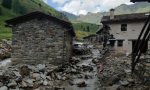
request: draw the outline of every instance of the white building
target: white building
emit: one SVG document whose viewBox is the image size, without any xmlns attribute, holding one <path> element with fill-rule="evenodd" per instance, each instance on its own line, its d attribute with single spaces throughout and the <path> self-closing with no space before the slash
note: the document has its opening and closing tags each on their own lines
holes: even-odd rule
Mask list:
<svg viewBox="0 0 150 90">
<path fill-rule="evenodd" d="M 114 15 L 114 9 L 111 9 L 110 12 L 110 16 L 104 16 L 102 19 L 101 23 L 104 25 L 109 25 L 110 29 L 109 33 L 113 35 L 115 39 L 110 39 L 110 42 L 113 42 L 114 40 L 114 45 L 112 45 L 116 51 L 130 54 L 131 53 L 135 43 L 143 27 L 148 16 L 147 14 L 149 13 L 138 13 L 130 14 L 118 15 Z M 142 51 L 145 52 L 148 48 L 148 42 L 144 50 Z"/>
</svg>

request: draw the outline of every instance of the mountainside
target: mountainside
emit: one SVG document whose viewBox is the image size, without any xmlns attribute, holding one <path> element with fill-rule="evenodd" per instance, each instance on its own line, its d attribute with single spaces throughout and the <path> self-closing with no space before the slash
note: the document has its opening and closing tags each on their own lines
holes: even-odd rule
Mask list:
<svg viewBox="0 0 150 90">
<path fill-rule="evenodd" d="M 41 11 L 46 13 L 57 17 L 63 19 L 67 19 L 63 14 L 57 11 L 43 2 L 42 0 L 0 0 L 0 39 L 7 39 L 11 38 L 11 33 L 9 32 L 11 32 L 10 28 L 5 27 L 5 25 L 4 21 L 12 18 L 18 16 L 26 14 L 30 12 L 37 11 Z"/>
<path fill-rule="evenodd" d="M 142 2 L 138 3 L 140 2 L 133 4 L 129 5 L 123 4 L 115 8 L 115 14 L 124 14 L 137 13 L 146 12 L 150 11 L 150 3 L 144 2 Z"/>
<path fill-rule="evenodd" d="M 77 38 L 75 39 L 80 40 L 82 40 L 82 38 L 91 34 L 95 34 L 95 33 L 98 29 L 100 26 L 95 24 L 87 23 L 81 22 L 79 23 L 72 23 L 76 33 Z"/>
<path fill-rule="evenodd" d="M 144 2 L 140 2 L 133 4 L 129 5 L 123 4 L 115 8 L 115 13 L 116 15 L 121 14 L 126 14 L 135 13 L 146 12 L 150 11 L 150 3 Z M 91 23 L 96 24 L 100 24 L 101 18 L 105 15 L 109 15 L 109 12 L 100 12 L 96 13 L 89 13 L 86 15 L 80 15 L 76 17 L 73 21 L 74 23 L 74 21 L 83 22 Z M 68 17 L 69 18 L 72 16 Z"/>
<path fill-rule="evenodd" d="M 97 12 L 99 13 L 89 13 L 86 15 L 79 15 L 77 19 L 75 20 L 89 23 L 97 24 L 100 24 L 100 19 L 105 15 L 107 15 L 107 12 L 101 12 L 103 13 Z"/>
<path fill-rule="evenodd" d="M 66 12 L 62 11 L 61 13 L 63 13 L 69 20 L 73 22 L 73 20 L 76 20 L 77 18 L 77 16 L 73 14 Z"/>
</svg>

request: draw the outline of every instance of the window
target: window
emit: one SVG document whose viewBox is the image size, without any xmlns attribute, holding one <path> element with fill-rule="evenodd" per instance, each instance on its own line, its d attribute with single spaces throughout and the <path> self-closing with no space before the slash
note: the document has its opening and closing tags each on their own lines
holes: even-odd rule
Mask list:
<svg viewBox="0 0 150 90">
<path fill-rule="evenodd" d="M 112 47 L 116 46 L 115 45 L 115 40 L 109 40 L 111 48 Z"/>
<path fill-rule="evenodd" d="M 118 45 L 116 46 L 121 47 L 123 46 L 123 40 L 118 40 Z"/>
<path fill-rule="evenodd" d="M 121 31 L 127 31 L 127 24 L 121 24 Z"/>
</svg>

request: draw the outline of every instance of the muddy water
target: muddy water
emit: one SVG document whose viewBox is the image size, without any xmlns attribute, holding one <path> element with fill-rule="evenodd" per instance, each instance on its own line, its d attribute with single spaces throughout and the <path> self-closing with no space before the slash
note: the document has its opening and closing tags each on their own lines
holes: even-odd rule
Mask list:
<svg viewBox="0 0 150 90">
<path fill-rule="evenodd" d="M 100 86 L 97 76 L 97 69 L 96 65 L 92 63 L 92 59 L 95 58 L 97 58 L 100 54 L 98 50 L 94 49 L 93 51 L 92 49 L 92 57 L 86 60 L 83 60 L 79 63 L 76 65 L 80 66 L 84 65 L 88 65 L 92 66 L 94 70 L 91 72 L 84 72 L 82 73 L 92 76 L 92 78 L 88 79 L 81 78 L 83 79 L 81 79 L 77 78 L 72 81 L 75 83 L 75 84 L 81 82 L 81 81 L 85 81 L 87 85 L 86 87 L 79 87 L 76 85 L 74 85 L 72 86 L 67 83 L 64 83 L 65 90 L 100 90 L 99 86 Z"/>
</svg>

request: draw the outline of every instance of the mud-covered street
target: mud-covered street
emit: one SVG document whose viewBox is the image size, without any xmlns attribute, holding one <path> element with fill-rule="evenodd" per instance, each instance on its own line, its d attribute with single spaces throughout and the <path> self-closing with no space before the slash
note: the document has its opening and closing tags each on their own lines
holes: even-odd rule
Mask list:
<svg viewBox="0 0 150 90">
<path fill-rule="evenodd" d="M 26 65 L 25 65 L 20 68 L 15 67 L 11 66 L 10 61 L 10 59 L 6 59 L 6 60 L 1 62 L 2 70 L 1 68 L 0 75 L 0 83 L 1 87 L 0 90 L 8 90 L 6 89 L 13 90 L 150 90 L 149 83 L 148 83 L 144 85 L 143 83 L 132 75 L 131 76 L 130 56 L 126 56 L 121 54 L 119 55 L 107 50 L 95 49 L 91 49 L 91 53 L 89 53 L 85 55 L 76 55 L 72 57 L 71 62 L 65 65 L 57 67 L 53 66 L 54 67 L 49 67 L 49 65 L 40 64 L 36 66 Z"/>
<path fill-rule="evenodd" d="M 97 77 L 97 65 L 92 62 L 92 60 L 97 59 L 99 56 L 100 58 L 100 53 L 98 49 L 92 49 L 91 52 L 92 50 L 92 54 L 89 55 L 75 56 L 82 59 L 81 60 L 79 63 L 78 62 L 76 66 L 83 67 L 83 66 L 86 67 L 88 66 L 91 67 L 91 70 L 87 70 L 80 73 L 81 74 L 73 75 L 72 78 L 73 76 L 72 80 L 71 80 L 68 82 L 62 85 L 65 87 L 65 90 L 98 90 L 100 89 L 99 86 L 100 85 Z"/>
<path fill-rule="evenodd" d="M 5 61 L 1 62 L 3 69 L 1 69 L 1 77 L 0 75 L 1 81 L 1 86 L 0 90 L 7 90 L 8 88 L 11 90 L 149 90 L 150 88 L 148 83 L 144 85 L 143 83 L 132 75 L 131 74 L 130 60 L 130 56 L 126 56 L 121 54 L 119 55 L 111 52 L 107 50 L 91 49 L 92 54 L 91 52 L 85 55 L 77 55 L 73 57 L 70 63 L 63 66 L 55 67 L 50 67 L 47 65 L 40 64 L 36 66 L 26 65 L 25 65 L 20 68 L 15 67 L 11 66 L 10 61 L 10 59 L 6 59 Z M 6 64 L 8 68 L 5 67 Z M 10 66 L 7 65 L 9 64 Z"/>
</svg>

